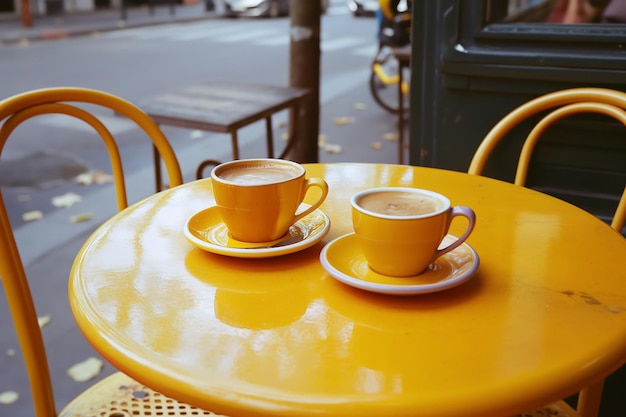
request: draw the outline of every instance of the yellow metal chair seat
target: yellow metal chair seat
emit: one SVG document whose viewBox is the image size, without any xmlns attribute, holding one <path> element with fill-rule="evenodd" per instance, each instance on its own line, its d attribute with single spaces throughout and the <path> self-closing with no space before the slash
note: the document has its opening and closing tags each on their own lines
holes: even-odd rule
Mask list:
<svg viewBox="0 0 626 417">
<path fill-rule="evenodd" d="M 492 152 L 500 141 L 514 128 L 529 118 L 542 112 L 552 110 L 537 123 L 526 137 L 520 153 L 514 183 L 521 186 L 525 185 L 532 154 L 539 139 L 556 121 L 576 114 L 587 113 L 603 114 L 619 121 L 626 127 L 626 93 L 609 89 L 595 88 L 575 88 L 553 92 L 526 102 L 509 113 L 490 130 L 477 149 L 469 166 L 468 173 L 477 175 L 481 175 Z M 590 381 L 591 385 L 580 391 L 576 409 L 572 408 L 563 400 L 545 407 L 516 416 L 517 417 L 563 416 L 568 417 L 598 417 L 604 381 Z M 626 187 L 625 187 L 611 222 L 611 227 L 619 232 L 623 230 L 626 219 Z"/>
<path fill-rule="evenodd" d="M 0 190 L 0 272 L 30 381 L 36 417 L 119 417 L 142 416 L 213 416 L 212 412 L 204 411 L 176 401 L 151 390 L 119 372 L 108 377 L 86 390 L 61 411 L 57 413 L 45 347 L 29 285 Z M 75 105 L 75 103 L 92 104 L 107 108 L 134 121 L 150 138 L 164 160 L 171 186 L 182 184 L 182 176 L 177 159 L 167 139 L 154 121 L 140 109 L 126 100 L 104 92 L 82 88 L 59 87 L 30 91 L 0 101 L 0 154 L 10 135 L 19 124 L 35 116 L 51 113 L 64 114 L 82 120 L 93 128 L 104 141 L 111 161 L 119 211 L 127 207 L 127 197 L 120 154 L 114 138 L 104 124 L 93 114 Z"/>
<path fill-rule="evenodd" d="M 58 417 L 149 417 L 160 416 L 164 417 L 193 416 L 218 416 L 217 414 L 181 403 L 152 390 L 140 384 L 122 373 L 118 372 L 99 382 L 91 387 L 76 398 L 59 413 Z"/>
</svg>

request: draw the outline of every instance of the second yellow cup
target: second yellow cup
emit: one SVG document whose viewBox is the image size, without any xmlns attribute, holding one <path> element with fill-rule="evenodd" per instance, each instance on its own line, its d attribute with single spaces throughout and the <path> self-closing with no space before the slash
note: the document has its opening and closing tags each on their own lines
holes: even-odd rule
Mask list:
<svg viewBox="0 0 626 417">
<path fill-rule="evenodd" d="M 353 225 L 361 247 L 370 268 L 379 274 L 397 277 L 413 276 L 421 273 L 438 257 L 454 249 L 463 243 L 473 230 L 475 223 L 475 213 L 471 208 L 464 206 L 452 206 L 448 198 L 436 192 L 415 188 L 390 187 L 365 190 L 354 195 L 351 200 Z M 464 233 L 452 243 L 445 247 L 439 247 L 448 232 L 452 219 L 458 217 L 466 217 L 468 224 Z"/>
</svg>

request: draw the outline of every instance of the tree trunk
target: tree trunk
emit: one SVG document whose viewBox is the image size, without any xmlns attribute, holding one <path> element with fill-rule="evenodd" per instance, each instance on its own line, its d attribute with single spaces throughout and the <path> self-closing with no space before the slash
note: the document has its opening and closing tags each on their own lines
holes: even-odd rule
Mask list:
<svg viewBox="0 0 626 417">
<path fill-rule="evenodd" d="M 33 23 L 32 22 L 32 15 L 31 13 L 29 0 L 21 0 L 20 5 L 21 3 L 21 9 L 22 25 L 25 27 L 32 27 Z"/>
<path fill-rule="evenodd" d="M 291 25 L 290 30 L 290 86 L 309 89 L 310 95 L 300 108 L 299 115 L 291 114 L 291 118 L 298 117 L 298 131 L 291 149 L 286 158 L 302 163 L 309 163 L 318 162 L 319 158 L 318 142 L 319 122 L 320 50 L 320 36 L 321 4 L 320 0 L 289 0 Z"/>
</svg>

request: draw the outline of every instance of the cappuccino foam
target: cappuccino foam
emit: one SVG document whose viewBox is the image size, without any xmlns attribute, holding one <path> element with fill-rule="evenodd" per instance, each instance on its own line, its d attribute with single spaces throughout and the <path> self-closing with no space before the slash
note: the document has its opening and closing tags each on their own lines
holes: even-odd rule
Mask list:
<svg viewBox="0 0 626 417">
<path fill-rule="evenodd" d="M 394 192 L 385 192 L 373 193 L 365 195 L 358 200 L 358 205 L 364 209 L 376 213 L 393 216 L 409 216 L 427 214 L 440 210 L 444 207 L 444 203 L 438 198 L 425 194 L 392 191 Z"/>
<path fill-rule="evenodd" d="M 218 176 L 223 179 L 230 182 L 241 185 L 252 185 L 276 183 L 288 180 L 297 177 L 300 173 L 288 166 L 272 165 L 243 165 L 241 166 L 233 166 L 226 170 L 219 172 Z"/>
</svg>

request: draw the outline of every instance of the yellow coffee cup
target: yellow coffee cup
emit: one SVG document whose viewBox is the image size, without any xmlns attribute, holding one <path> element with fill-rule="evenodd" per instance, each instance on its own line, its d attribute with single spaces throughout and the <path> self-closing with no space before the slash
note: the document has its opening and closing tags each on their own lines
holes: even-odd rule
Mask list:
<svg viewBox="0 0 626 417">
<path fill-rule="evenodd" d="M 211 177 L 214 195 L 218 209 L 232 237 L 237 240 L 247 242 L 268 242 L 278 239 L 287 233 L 290 226 L 319 207 L 326 198 L 328 191 L 328 184 L 321 178 L 305 178 L 306 171 L 303 166 L 295 162 L 279 159 L 246 159 L 227 162 L 215 167 L 211 173 Z M 314 186 L 321 191 L 316 201 L 306 208 L 300 206 L 308 192 Z"/>
<path fill-rule="evenodd" d="M 436 192 L 416 188 L 394 187 L 385 187 L 365 190 L 354 195 L 351 200 L 353 225 L 358 240 L 370 268 L 379 274 L 397 277 L 413 276 L 421 273 L 438 257 L 454 249 L 463 243 L 473 230 L 475 223 L 475 213 L 471 208 L 464 206 L 452 206 L 448 198 Z M 464 233 L 454 242 L 443 248 L 438 248 L 448 232 L 452 219 L 458 216 L 466 217 L 468 225 Z"/>
</svg>

